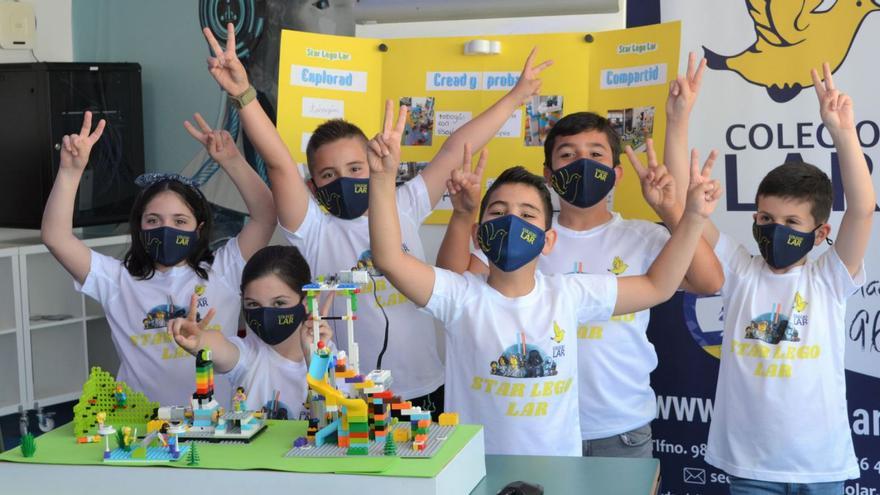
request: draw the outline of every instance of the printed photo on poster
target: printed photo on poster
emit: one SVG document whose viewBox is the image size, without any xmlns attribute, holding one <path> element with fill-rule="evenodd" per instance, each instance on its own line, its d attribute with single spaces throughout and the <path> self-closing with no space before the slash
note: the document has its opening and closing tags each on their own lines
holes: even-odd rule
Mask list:
<svg viewBox="0 0 880 495">
<path fill-rule="evenodd" d="M 607 116 L 608 119 L 621 138 L 622 146 L 630 145 L 635 152 L 642 152 L 646 151 L 646 140 L 653 136 L 655 106 L 646 106 L 644 107 L 639 107 L 609 110 Z"/>
<path fill-rule="evenodd" d="M 397 185 L 400 185 L 416 177 L 430 162 L 401 162 L 399 166 L 398 172 L 396 180 Z"/>
<path fill-rule="evenodd" d="M 431 146 L 434 126 L 434 97 L 402 97 L 400 100 L 400 105 L 405 105 L 409 107 L 403 141 L 403 146 Z"/>
<path fill-rule="evenodd" d="M 534 96 L 529 99 L 526 104 L 526 113 L 525 146 L 543 146 L 544 141 L 549 131 L 552 127 L 563 115 L 563 97 L 560 95 L 552 96 Z"/>
</svg>

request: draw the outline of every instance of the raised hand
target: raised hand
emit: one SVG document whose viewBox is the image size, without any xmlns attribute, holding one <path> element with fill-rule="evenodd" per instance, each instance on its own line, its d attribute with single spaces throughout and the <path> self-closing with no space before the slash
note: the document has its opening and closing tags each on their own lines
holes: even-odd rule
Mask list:
<svg viewBox="0 0 880 495">
<path fill-rule="evenodd" d="M 466 143 L 461 167 L 453 170 L 450 178 L 446 183 L 452 204 L 454 213 L 459 213 L 473 216 L 479 208 L 482 176 L 488 157 L 488 151 L 485 147 L 481 152 L 477 165 L 471 170 L 472 153 L 470 144 Z"/>
<path fill-rule="evenodd" d="M 85 111 L 81 131 L 77 134 L 72 134 L 63 136 L 61 145 L 60 156 L 60 168 L 65 169 L 70 169 L 82 172 L 87 165 L 92 147 L 100 138 L 104 130 L 106 123 L 105 119 L 101 119 L 92 133 L 91 131 L 92 119 L 92 115 L 90 111 Z"/>
<path fill-rule="evenodd" d="M 518 81 L 511 91 L 517 98 L 521 104 L 526 102 L 529 97 L 539 94 L 541 83 L 539 76 L 542 71 L 553 64 L 553 60 L 547 60 L 537 65 L 533 66 L 535 56 L 538 48 L 534 47 L 527 58 L 525 64 Z"/>
<path fill-rule="evenodd" d="M 390 98 L 386 103 L 383 131 L 368 142 L 368 162 L 372 173 L 392 173 L 396 175 L 399 168 L 401 143 L 407 119 L 408 107 L 401 105 L 396 123 L 394 123 L 394 102 Z"/>
<path fill-rule="evenodd" d="M 250 85 L 246 70 L 237 56 L 236 51 L 235 31 L 232 23 L 227 23 L 227 38 L 225 50 L 220 45 L 209 28 L 205 26 L 203 33 L 215 56 L 207 59 L 209 71 L 221 87 L 229 94 L 235 96 L 240 95 L 246 91 Z"/>
<path fill-rule="evenodd" d="M 233 159 L 241 156 L 237 146 L 232 137 L 226 130 L 213 130 L 199 113 L 195 113 L 194 118 L 199 127 L 197 128 L 188 121 L 184 121 L 184 126 L 189 134 L 203 145 L 213 159 L 220 164 L 226 163 Z"/>
<path fill-rule="evenodd" d="M 690 181 L 688 189 L 687 198 L 686 211 L 694 213 L 706 218 L 713 212 L 722 193 L 722 188 L 719 181 L 711 179 L 712 168 L 717 157 L 717 153 L 714 149 L 710 154 L 701 170 L 700 168 L 698 152 L 694 149 L 691 154 Z"/>
<path fill-rule="evenodd" d="M 640 181 L 643 196 L 648 204 L 656 211 L 668 210 L 676 206 L 676 197 L 675 182 L 672 175 L 668 171 L 666 166 L 658 163 L 652 139 L 647 139 L 647 167 L 643 166 L 637 155 L 630 146 L 625 146 L 625 151 Z"/>
<path fill-rule="evenodd" d="M 688 118 L 697 98 L 706 64 L 706 59 L 702 58 L 697 64 L 696 53 L 689 53 L 687 73 L 684 76 L 680 75 L 670 83 L 669 92 L 666 103 L 666 114 L 668 120 L 684 119 Z"/>
<path fill-rule="evenodd" d="M 197 310 L 198 296 L 194 293 L 191 297 L 189 312 L 186 318 L 178 318 L 171 320 L 168 324 L 167 329 L 168 333 L 172 335 L 175 341 L 178 345 L 189 353 L 194 354 L 202 348 L 202 337 L 206 329 L 216 312 L 212 307 L 201 321 L 197 321 Z"/>
<path fill-rule="evenodd" d="M 850 97 L 836 89 L 829 64 L 827 62 L 823 64 L 824 82 L 819 76 L 815 69 L 811 69 L 811 75 L 819 102 L 821 119 L 832 135 L 837 132 L 853 130 L 855 127 L 852 101 Z"/>
</svg>

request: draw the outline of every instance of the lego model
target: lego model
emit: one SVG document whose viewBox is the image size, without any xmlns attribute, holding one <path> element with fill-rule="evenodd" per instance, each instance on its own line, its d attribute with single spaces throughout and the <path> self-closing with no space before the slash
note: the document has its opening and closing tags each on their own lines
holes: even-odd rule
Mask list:
<svg viewBox="0 0 880 495">
<path fill-rule="evenodd" d="M 153 417 L 160 403 L 151 401 L 141 393 L 132 391 L 126 383 L 116 381 L 112 375 L 98 367 L 93 367 L 87 380 L 83 386 L 83 391 L 78 402 L 74 407 L 74 433 L 79 443 L 90 443 L 101 440 L 97 430 L 105 423 L 120 425 L 129 425 L 142 431 L 146 431 L 146 425 Z"/>
<path fill-rule="evenodd" d="M 188 407 L 174 406 L 158 407 L 156 414 L 156 419 L 171 426 L 181 426 L 186 430 L 179 435 L 184 440 L 195 439 L 214 442 L 231 440 L 250 441 L 267 426 L 265 421 L 257 416 L 256 412 L 246 410 L 246 397 L 242 388 L 236 394 L 238 398 L 238 407 L 233 406 L 233 411 L 226 412 L 214 398 L 214 375 L 210 349 L 201 349 L 196 355 L 196 390 Z"/>
<path fill-rule="evenodd" d="M 306 407 L 310 415 L 306 446 L 299 440 L 287 454 L 288 457 L 335 457 L 349 455 L 399 455 L 405 457 L 431 457 L 456 426 L 443 426 L 432 424 L 430 413 L 403 401 L 393 394 L 391 372 L 387 370 L 373 370 L 365 376 L 358 372 L 358 347 L 354 337 L 354 323 L 356 319 L 358 284 L 369 281 L 369 275 L 362 271 L 352 270 L 319 282 L 304 286 L 306 307 L 310 314 L 315 336 L 319 335 L 318 326 L 323 319 L 343 320 L 347 324 L 348 354 L 342 351 L 335 354 L 320 341 L 311 343 L 311 357 L 307 379 L 309 390 Z M 346 300 L 346 313 L 342 316 L 322 316 L 318 310 L 318 296 L 320 292 L 334 292 Z M 409 417 L 409 426 L 398 418 Z M 395 442 L 405 444 L 398 447 Z"/>
</svg>

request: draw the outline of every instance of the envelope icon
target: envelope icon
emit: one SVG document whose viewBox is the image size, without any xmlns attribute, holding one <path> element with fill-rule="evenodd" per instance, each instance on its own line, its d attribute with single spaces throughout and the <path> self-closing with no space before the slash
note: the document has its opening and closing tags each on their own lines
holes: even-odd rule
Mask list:
<svg viewBox="0 0 880 495">
<path fill-rule="evenodd" d="M 683 472 L 683 479 L 684 483 L 695 484 L 699 484 L 706 485 L 706 472 L 704 469 L 700 468 L 684 467 Z"/>
</svg>

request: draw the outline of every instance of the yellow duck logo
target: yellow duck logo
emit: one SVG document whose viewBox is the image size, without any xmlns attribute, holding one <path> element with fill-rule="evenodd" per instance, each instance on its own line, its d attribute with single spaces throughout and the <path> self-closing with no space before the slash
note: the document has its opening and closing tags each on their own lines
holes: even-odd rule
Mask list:
<svg viewBox="0 0 880 495">
<path fill-rule="evenodd" d="M 824 0 L 746 0 L 748 11 L 754 24 L 757 38 L 753 44 L 738 54 L 729 56 L 720 55 L 703 46 L 708 67 L 715 70 L 730 70 L 737 73 L 750 83 L 765 87 L 772 100 L 782 103 L 793 99 L 802 89 L 812 86 L 810 68 L 820 68 L 823 62 L 829 62 L 833 74 L 841 66 L 865 17 L 872 12 L 880 9 L 880 0 L 838 0 L 829 8 L 819 11 Z"/>
<path fill-rule="evenodd" d="M 194 289 L 194 293 L 198 296 L 200 297 L 204 295 L 206 287 L 205 286 L 201 284 L 197 284 Z"/>
<path fill-rule="evenodd" d="M 798 312 L 803 312 L 809 304 L 802 296 L 798 291 L 795 295 L 795 310 Z"/>
<path fill-rule="evenodd" d="M 612 268 L 608 270 L 610 272 L 615 275 L 621 275 L 627 270 L 628 266 L 619 256 L 615 256 L 612 262 Z"/>
<path fill-rule="evenodd" d="M 555 342 L 561 344 L 565 336 L 565 332 L 554 320 L 553 325 L 553 329 L 554 335 L 550 338 Z"/>
</svg>

